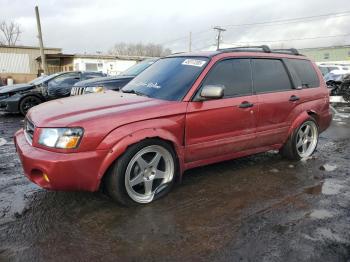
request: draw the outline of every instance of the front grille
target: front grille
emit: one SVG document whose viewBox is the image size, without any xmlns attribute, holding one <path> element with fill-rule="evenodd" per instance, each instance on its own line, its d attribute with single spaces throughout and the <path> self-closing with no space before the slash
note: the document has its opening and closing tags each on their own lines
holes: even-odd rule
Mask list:
<svg viewBox="0 0 350 262">
<path fill-rule="evenodd" d="M 84 94 L 85 87 L 73 87 L 71 91 L 71 96 L 80 95 Z"/>
<path fill-rule="evenodd" d="M 31 145 L 32 143 L 34 134 L 35 126 L 28 118 L 25 118 L 24 123 L 24 133 L 26 138 Z"/>
</svg>

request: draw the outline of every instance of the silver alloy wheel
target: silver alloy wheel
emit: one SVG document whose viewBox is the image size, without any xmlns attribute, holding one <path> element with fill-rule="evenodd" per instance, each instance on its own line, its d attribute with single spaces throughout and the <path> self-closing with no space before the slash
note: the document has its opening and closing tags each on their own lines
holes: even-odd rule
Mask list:
<svg viewBox="0 0 350 262">
<path fill-rule="evenodd" d="M 297 141 L 296 146 L 297 152 L 301 158 L 309 157 L 314 151 L 317 145 L 318 139 L 318 129 L 316 125 L 313 121 L 306 121 L 299 129 L 297 135 Z"/>
<path fill-rule="evenodd" d="M 125 184 L 126 190 L 131 199 L 139 203 L 148 203 L 152 201 L 155 195 L 155 194 L 166 188 L 166 183 L 172 182 L 174 175 L 174 160 L 170 152 L 162 146 L 156 145 L 152 145 L 144 148 L 134 155 L 134 156 L 130 161 L 126 169 L 125 178 Z"/>
</svg>

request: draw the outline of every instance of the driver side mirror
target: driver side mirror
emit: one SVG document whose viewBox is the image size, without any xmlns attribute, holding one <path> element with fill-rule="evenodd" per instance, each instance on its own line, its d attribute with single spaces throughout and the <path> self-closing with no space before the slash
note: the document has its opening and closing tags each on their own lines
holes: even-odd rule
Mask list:
<svg viewBox="0 0 350 262">
<path fill-rule="evenodd" d="M 215 99 L 221 99 L 224 95 L 224 86 L 216 85 L 208 85 L 203 87 L 199 95 L 196 100 L 199 101 Z"/>
</svg>

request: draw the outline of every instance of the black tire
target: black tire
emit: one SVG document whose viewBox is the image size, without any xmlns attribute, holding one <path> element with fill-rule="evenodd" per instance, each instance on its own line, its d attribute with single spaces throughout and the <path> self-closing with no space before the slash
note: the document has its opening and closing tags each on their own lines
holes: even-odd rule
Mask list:
<svg viewBox="0 0 350 262">
<path fill-rule="evenodd" d="M 25 116 L 29 109 L 43 102 L 39 97 L 35 96 L 26 96 L 20 101 L 19 108 L 20 113 L 24 116 Z"/>
<path fill-rule="evenodd" d="M 120 204 L 124 206 L 128 206 L 143 205 L 148 203 L 143 203 L 137 202 L 131 198 L 127 191 L 126 186 L 126 171 L 129 163 L 138 152 L 147 147 L 157 145 L 155 146 L 160 146 L 167 150 L 171 155 L 173 160 L 174 168 L 174 173 L 171 181 L 165 184 L 164 188 L 159 192 L 155 193 L 153 199 L 150 203 L 157 199 L 161 198 L 170 192 L 175 183 L 179 170 L 177 157 L 171 145 L 164 141 L 157 139 L 148 139 L 135 144 L 130 146 L 123 155 L 116 160 L 108 170 L 104 179 L 104 186 L 108 195 L 115 201 Z"/>
<path fill-rule="evenodd" d="M 314 118 L 310 117 L 302 123 L 297 129 L 295 129 L 286 142 L 280 150 L 280 154 L 284 157 L 288 159 L 297 161 L 301 159 L 303 159 L 302 158 L 298 152 L 297 147 L 297 141 L 299 130 L 303 127 L 305 123 L 309 122 L 313 122 L 314 123 L 317 130 L 317 141 L 315 147 L 312 151 L 310 155 L 312 155 L 315 150 L 316 150 L 317 146 L 319 133 L 319 129 L 317 123 Z"/>
</svg>

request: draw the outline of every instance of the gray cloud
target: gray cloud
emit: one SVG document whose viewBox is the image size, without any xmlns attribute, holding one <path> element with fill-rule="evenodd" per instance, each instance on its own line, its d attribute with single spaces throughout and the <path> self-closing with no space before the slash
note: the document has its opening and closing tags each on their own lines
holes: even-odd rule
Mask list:
<svg viewBox="0 0 350 262">
<path fill-rule="evenodd" d="M 34 7 L 37 3 L 40 9 L 45 46 L 63 47 L 65 52 L 87 52 L 106 51 L 116 42 L 145 42 L 164 43 L 175 51 L 187 50 L 188 42 L 187 36 L 189 31 L 193 31 L 193 49 L 199 49 L 211 45 L 215 40 L 215 33 L 211 28 L 215 25 L 241 24 L 292 18 L 337 12 L 347 11 L 348 0 L 321 1 L 311 0 L 280 1 L 276 0 L 260 0 L 243 1 L 221 0 L 204 2 L 199 0 L 194 1 L 182 0 L 173 1 L 151 0 L 118 1 L 108 0 L 91 2 L 84 0 L 52 0 L 40 1 L 0 0 L 0 14 L 1 19 L 14 20 L 21 24 L 23 31 L 20 44 L 27 45 L 37 45 L 36 31 L 34 13 Z M 350 15 L 334 18 L 321 19 L 310 22 L 268 26 L 233 27 L 224 33 L 223 39 L 225 43 L 258 41 L 263 40 L 275 40 L 329 35 L 346 34 L 350 33 L 348 26 L 350 19 Z M 343 37 L 283 42 L 284 46 L 290 46 L 303 47 L 350 43 L 350 37 Z M 275 45 L 280 45 L 283 43 L 271 42 Z M 170 41 L 178 38 L 183 38 L 177 41 Z"/>
</svg>

